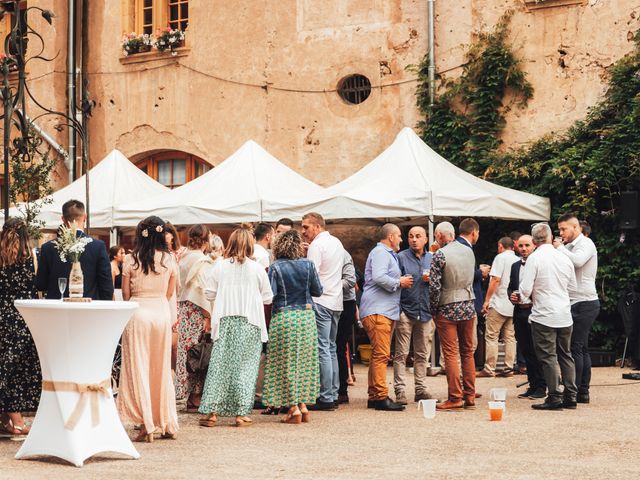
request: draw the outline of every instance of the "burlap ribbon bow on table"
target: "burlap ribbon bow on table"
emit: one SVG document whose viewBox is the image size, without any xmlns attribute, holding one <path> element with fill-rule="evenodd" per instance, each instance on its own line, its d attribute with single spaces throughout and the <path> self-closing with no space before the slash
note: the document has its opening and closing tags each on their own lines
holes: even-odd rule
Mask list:
<svg viewBox="0 0 640 480">
<path fill-rule="evenodd" d="M 60 392 L 75 392 L 80 393 L 80 397 L 71 415 L 65 423 L 65 428 L 72 430 L 75 428 L 86 405 L 87 396 L 90 397 L 91 404 L 92 426 L 96 427 L 100 422 L 99 412 L 98 395 L 102 395 L 109 397 L 109 389 L 111 385 L 111 380 L 107 379 L 97 384 L 85 384 L 70 382 L 42 381 L 43 391 Z"/>
</svg>

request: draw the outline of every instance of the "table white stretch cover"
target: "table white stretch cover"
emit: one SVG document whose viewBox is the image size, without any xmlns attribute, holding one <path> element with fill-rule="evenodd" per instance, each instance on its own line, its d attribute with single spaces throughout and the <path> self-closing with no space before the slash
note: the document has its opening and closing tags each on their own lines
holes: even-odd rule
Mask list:
<svg viewBox="0 0 640 480">
<path fill-rule="evenodd" d="M 15 304 L 30 330 L 36 345 L 42 369 L 43 380 L 89 384 L 97 384 L 111 377 L 111 366 L 118 341 L 126 325 L 138 306 L 137 302 L 97 301 L 86 303 L 62 302 L 58 300 L 16 300 Z M 65 423 L 72 414 L 81 396 L 79 392 L 65 391 L 43 391 L 38 409 L 30 432 L 17 454 L 16 459 L 37 455 L 50 455 L 64 459 L 81 468 L 86 459 L 97 453 L 108 451 L 121 453 L 136 458 L 140 457 L 124 429 L 117 412 L 111 389 L 109 387 L 108 395 L 98 394 L 99 423 L 95 428 L 92 424 L 91 402 L 88 397 L 76 427 L 72 430 L 65 428 Z"/>
</svg>

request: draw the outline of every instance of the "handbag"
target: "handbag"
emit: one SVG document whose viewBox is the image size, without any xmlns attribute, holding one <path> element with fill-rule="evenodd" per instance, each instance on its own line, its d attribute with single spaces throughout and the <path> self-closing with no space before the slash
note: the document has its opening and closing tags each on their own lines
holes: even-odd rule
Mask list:
<svg viewBox="0 0 640 480">
<path fill-rule="evenodd" d="M 206 333 L 200 342 L 189 349 L 187 353 L 187 357 L 186 368 L 188 373 L 195 374 L 206 375 L 209 365 L 213 344 L 210 333 Z"/>
</svg>

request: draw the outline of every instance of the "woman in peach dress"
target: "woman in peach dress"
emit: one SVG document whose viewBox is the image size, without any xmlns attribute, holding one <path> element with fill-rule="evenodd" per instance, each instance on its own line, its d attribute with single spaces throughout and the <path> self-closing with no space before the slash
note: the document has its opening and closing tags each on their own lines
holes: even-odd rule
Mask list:
<svg viewBox="0 0 640 480">
<path fill-rule="evenodd" d="M 137 225 L 134 251 L 124 259 L 122 288 L 124 300 L 138 301 L 139 307 L 126 327 L 122 339 L 122 364 L 119 391 L 117 401 L 118 410 L 123 423 L 141 425 L 140 433 L 134 440 L 152 442 L 155 434 L 161 434 L 162 438 L 177 438 L 178 426 L 175 393 L 171 372 L 171 316 L 169 300 L 175 292 L 177 265 L 173 256 L 169 253 L 164 237 L 164 223 L 160 218 L 153 216 L 145 219 Z"/>
</svg>

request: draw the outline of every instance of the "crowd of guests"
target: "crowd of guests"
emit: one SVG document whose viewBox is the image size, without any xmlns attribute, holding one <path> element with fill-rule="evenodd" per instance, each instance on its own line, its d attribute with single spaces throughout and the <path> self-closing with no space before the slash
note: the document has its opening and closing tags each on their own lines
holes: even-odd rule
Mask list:
<svg viewBox="0 0 640 480">
<path fill-rule="evenodd" d="M 563 215 L 557 222 L 561 237 L 554 239 L 548 224 L 534 224 L 531 234 L 500 238 L 492 267 L 477 265 L 473 248 L 481 234 L 478 223 L 469 217 L 460 222 L 457 237 L 453 224 L 444 221 L 435 227 L 435 243 L 429 246 L 427 232 L 420 225 L 408 229 L 408 249 L 399 251 L 403 240 L 400 227 L 387 223 L 378 230 L 377 243 L 366 259 L 363 282 L 341 241 L 327 231 L 322 215 L 312 212 L 303 216 L 299 232 L 290 219 L 236 228 L 225 244 L 204 225 L 192 225 L 187 232 L 187 245 L 183 247 L 175 228 L 155 215 L 138 223 L 133 250 L 128 255 L 120 245 L 108 251 L 101 240 L 90 242 L 81 257 L 85 296 L 98 300 L 135 300 L 139 306 L 123 333 L 117 405 L 123 423 L 136 425 L 138 441 L 178 437 L 177 401 L 186 400 L 186 412 L 201 413 L 200 426 L 213 428 L 221 417 L 232 417 L 237 427 L 251 426 L 250 412 L 259 405 L 265 414 L 285 413 L 281 422 L 296 425 L 310 421 L 310 411 L 332 411 L 349 401 L 350 354 L 349 344 L 352 327 L 359 317 L 372 347 L 368 376 L 368 408 L 384 411 L 402 411 L 407 403 L 405 372 L 410 349 L 414 356 L 415 401 L 432 398 L 426 383 L 435 331 L 440 339 L 443 371 L 447 374 L 448 396 L 436 406 L 440 410 L 474 409 L 477 396 L 475 385 L 479 319 L 484 319 L 486 355 L 479 376 L 513 375 L 517 342 L 526 363 L 529 388 L 520 398 L 547 398 L 532 408 L 548 410 L 566 408 L 589 402 L 590 362 L 587 346 L 589 330 L 600 309 L 595 286 L 598 252 L 574 214 Z M 59 260 L 53 240 L 42 245 L 37 268 L 23 220 L 9 219 L 0 233 L 0 410 L 4 432 L 19 436 L 29 432 L 20 413 L 37 409 L 41 377 L 36 350 L 28 330 L 12 302 L 18 298 L 34 298 L 37 289 L 47 298 L 61 298 L 57 278 L 68 277 L 71 266 Z M 63 205 L 63 223 L 76 226 L 81 237 L 86 216 L 82 202 L 71 200 Z M 203 370 L 189 368 L 189 356 L 209 340 L 211 345 Z M 394 400 L 388 395 L 387 370 L 394 338 Z M 505 369 L 497 373 L 498 339 L 505 342 Z M 489 277 L 487 295 L 482 295 L 481 281 Z M 557 371 L 562 371 L 562 389 Z M 359 306 L 355 294 L 361 290 Z"/>
</svg>

